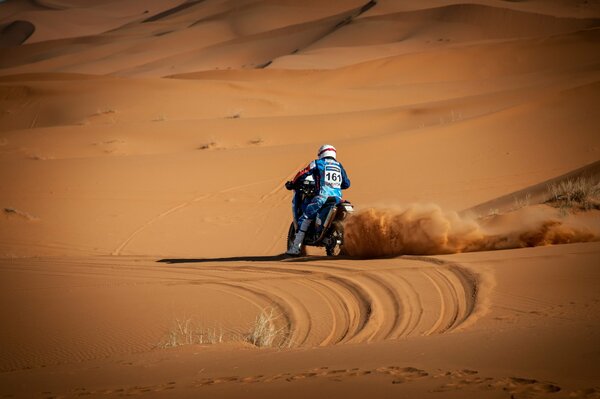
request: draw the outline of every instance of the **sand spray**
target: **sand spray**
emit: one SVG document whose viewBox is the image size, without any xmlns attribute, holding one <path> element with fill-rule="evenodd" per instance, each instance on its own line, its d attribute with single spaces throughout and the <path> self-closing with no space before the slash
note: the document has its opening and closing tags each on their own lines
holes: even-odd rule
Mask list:
<svg viewBox="0 0 600 399">
<path fill-rule="evenodd" d="M 407 254 L 416 255 L 428 255 L 517 248 L 600 240 L 600 217 L 598 212 L 588 212 L 590 215 L 561 215 L 557 209 L 546 206 L 536 206 L 528 207 L 503 215 L 493 215 L 483 218 L 478 218 L 461 215 L 456 212 L 443 210 L 440 206 L 433 204 L 415 204 L 404 207 L 388 208 L 369 208 L 357 211 L 345 221 L 345 248 L 350 256 L 365 258 L 398 256 Z"/>
</svg>

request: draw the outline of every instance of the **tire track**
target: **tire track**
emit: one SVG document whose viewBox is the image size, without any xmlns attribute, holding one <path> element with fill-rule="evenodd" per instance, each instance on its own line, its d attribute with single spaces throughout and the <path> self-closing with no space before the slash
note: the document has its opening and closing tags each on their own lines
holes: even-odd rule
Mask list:
<svg viewBox="0 0 600 399">
<path fill-rule="evenodd" d="M 193 204 L 207 199 L 213 197 L 240 189 L 256 185 L 262 184 L 266 182 L 270 182 L 272 179 L 260 181 L 231 187 L 212 193 L 203 194 L 195 197 L 189 200 L 172 207 L 150 219 L 134 231 L 110 254 L 116 256 L 120 255 L 125 248 L 137 236 L 142 232 L 146 230 L 151 226 L 165 217 Z"/>
<path fill-rule="evenodd" d="M 185 202 L 177 205 L 163 212 L 149 220 L 137 229 L 126 238 L 111 254 L 112 255 L 116 256 L 120 255 L 124 248 L 140 233 L 148 228 L 153 224 L 163 218 L 173 213 L 194 203 L 205 199 L 210 197 L 210 193 L 205 195 L 202 195 Z"/>
<path fill-rule="evenodd" d="M 369 342 L 423 335 L 441 334 L 449 332 L 461 325 L 472 314 L 477 298 L 477 276 L 458 264 L 441 261 L 437 259 L 416 257 L 406 259 L 400 258 L 377 262 L 378 267 L 371 267 L 372 262 L 342 261 L 334 268 L 327 265 L 328 261 L 298 262 L 286 268 L 265 262 L 264 266 L 247 265 L 229 266 L 205 264 L 200 272 L 208 284 L 226 287 L 237 291 L 237 295 L 245 298 L 256 307 L 277 309 L 285 321 L 286 341 L 293 347 Z M 206 279 L 212 274 L 226 272 L 228 277 L 221 279 Z M 203 284 L 196 279 L 195 284 Z"/>
<path fill-rule="evenodd" d="M 46 295 L 42 290 L 50 290 L 66 307 L 63 312 L 79 314 L 95 304 L 95 295 L 82 295 L 80 301 L 72 301 L 76 296 L 88 291 L 125 300 L 122 305 L 123 312 L 139 311 L 139 302 L 129 303 L 130 291 L 143 295 L 159 291 L 166 299 L 184 289 L 192 302 L 183 307 L 194 312 L 185 316 L 194 319 L 200 317 L 202 324 L 216 327 L 225 324 L 226 330 L 236 332 L 227 339 L 244 341 L 253 330 L 254 322 L 261 313 L 274 316 L 268 322 L 279 333 L 274 345 L 282 348 L 309 347 L 403 339 L 414 336 L 449 333 L 458 327 L 465 328 L 480 316 L 472 313 L 479 300 L 485 302 L 486 296 L 478 290 L 478 281 L 485 282 L 486 275 L 475 275 L 461 265 L 427 258 L 402 258 L 362 261 L 347 259 L 307 259 L 303 262 L 251 261 L 205 261 L 178 266 L 158 262 L 151 258 L 106 256 L 61 259 L 55 258 L 5 259 L 2 270 L 8 281 L 16 282 L 5 292 L 10 298 Z M 146 351 L 158 344 L 157 337 L 161 336 L 161 325 L 180 309 L 161 305 L 150 318 L 155 320 L 144 329 L 130 323 L 139 323 L 137 317 L 114 319 L 112 313 L 101 314 L 89 321 L 88 327 L 56 326 L 48 330 L 32 331 L 30 338 L 21 338 L 14 334 L 9 338 L 13 348 L 0 358 L 0 369 L 18 369 L 30 366 L 100 358 L 114 354 Z M 39 302 L 40 306 L 32 311 L 32 318 L 55 310 L 54 304 Z M 16 318 L 10 321 L 17 328 L 31 330 L 30 322 Z M 250 313 L 228 315 L 217 313 L 219 308 L 226 310 L 249 309 Z M 49 342 L 53 345 L 17 345 L 22 339 L 30 343 Z M 216 291 L 221 304 L 205 299 L 214 297 Z M 210 314 L 220 319 L 207 319 Z"/>
</svg>

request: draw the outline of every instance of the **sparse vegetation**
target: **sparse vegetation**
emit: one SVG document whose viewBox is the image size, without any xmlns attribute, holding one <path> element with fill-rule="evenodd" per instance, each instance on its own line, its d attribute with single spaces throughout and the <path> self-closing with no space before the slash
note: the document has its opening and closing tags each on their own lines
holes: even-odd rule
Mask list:
<svg viewBox="0 0 600 399">
<path fill-rule="evenodd" d="M 162 348 L 170 348 L 184 345 L 201 344 L 215 344 L 224 342 L 224 333 L 222 329 L 212 328 L 205 328 L 199 327 L 190 319 L 181 320 L 176 319 L 173 327 L 169 332 L 165 340 L 158 346 Z"/>
<path fill-rule="evenodd" d="M 110 139 L 112 140 L 108 140 L 100 142 L 94 142 L 90 144 L 94 146 L 104 145 L 108 145 L 115 144 L 113 145 L 125 144 L 126 142 L 125 140 L 119 139 Z"/>
<path fill-rule="evenodd" d="M 514 203 L 513 210 L 517 210 L 526 207 L 530 205 L 531 196 L 528 192 L 524 197 L 520 198 L 518 197 L 514 197 Z"/>
<path fill-rule="evenodd" d="M 226 119 L 236 119 L 241 118 L 243 110 L 239 109 L 228 110 L 228 115 L 225 116 Z"/>
<path fill-rule="evenodd" d="M 35 155 L 32 155 L 28 156 L 29 159 L 39 161 L 43 161 L 55 159 L 52 157 L 37 155 L 33 154 Z"/>
<path fill-rule="evenodd" d="M 249 141 L 249 144 L 254 145 L 259 145 L 265 142 L 264 141 L 262 138 L 257 138 Z"/>
<path fill-rule="evenodd" d="M 166 121 L 167 119 L 166 115 L 162 114 L 159 114 L 158 116 L 152 119 L 153 122 L 157 122 Z"/>
<path fill-rule="evenodd" d="M 275 321 L 280 317 L 272 307 L 268 309 L 263 309 L 260 314 L 256 317 L 255 322 L 250 332 L 246 337 L 246 340 L 253 345 L 259 347 L 279 347 L 290 346 L 290 342 L 286 337 L 285 327 L 276 327 Z"/>
<path fill-rule="evenodd" d="M 112 108 L 99 108 L 94 115 L 96 116 L 100 115 L 111 114 L 115 114 L 116 112 L 116 110 Z"/>
<path fill-rule="evenodd" d="M 267 347 L 274 347 L 278 348 L 291 347 L 292 342 L 289 338 L 285 327 L 278 327 L 276 322 L 281 316 L 272 308 L 266 308 L 261 310 L 246 334 L 235 332 L 226 332 L 221 328 L 214 327 L 210 328 L 203 327 L 189 318 L 175 320 L 172 327 L 163 340 L 157 346 L 164 349 L 177 347 L 185 345 L 208 344 L 217 344 L 227 342 L 246 342 L 252 345 L 260 348 Z"/>
<path fill-rule="evenodd" d="M 98 108 L 94 114 L 90 115 L 82 121 L 78 122 L 79 125 L 86 125 L 90 123 L 115 123 L 116 121 L 114 116 L 118 111 L 113 108 Z"/>
<path fill-rule="evenodd" d="M 580 177 L 575 179 L 570 179 L 548 185 L 548 193 L 549 199 L 545 202 L 551 205 L 564 210 L 581 210 L 600 209 L 600 183 L 591 178 Z"/>
<path fill-rule="evenodd" d="M 211 142 L 203 144 L 198 147 L 199 150 L 206 150 L 211 149 L 216 147 L 217 143 L 213 141 L 211 141 Z"/>
<path fill-rule="evenodd" d="M 495 208 L 490 208 L 488 212 L 487 216 L 496 216 L 500 214 L 500 213 L 499 209 Z"/>
<path fill-rule="evenodd" d="M 40 219 L 32 215 L 27 212 L 11 207 L 6 207 L 3 209 L 3 213 L 8 217 L 16 217 L 24 219 L 31 221 L 36 221 Z"/>
</svg>

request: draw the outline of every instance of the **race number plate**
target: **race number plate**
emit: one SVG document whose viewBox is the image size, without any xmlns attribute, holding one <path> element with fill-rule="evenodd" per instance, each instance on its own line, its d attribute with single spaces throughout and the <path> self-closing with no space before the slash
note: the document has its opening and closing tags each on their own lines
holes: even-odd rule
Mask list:
<svg viewBox="0 0 600 399">
<path fill-rule="evenodd" d="M 330 186 L 334 188 L 340 188 L 341 186 L 342 180 L 342 176 L 341 172 L 339 168 L 334 166 L 326 166 L 325 169 L 325 183 Z"/>
</svg>

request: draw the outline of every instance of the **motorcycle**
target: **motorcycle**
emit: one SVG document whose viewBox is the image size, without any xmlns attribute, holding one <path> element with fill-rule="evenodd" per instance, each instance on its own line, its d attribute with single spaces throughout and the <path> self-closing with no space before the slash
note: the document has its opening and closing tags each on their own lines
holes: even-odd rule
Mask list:
<svg viewBox="0 0 600 399">
<path fill-rule="evenodd" d="M 338 203 L 335 197 L 329 197 L 307 230 L 300 254 L 302 256 L 306 256 L 306 246 L 325 247 L 327 256 L 336 256 L 344 254 L 344 237 L 343 222 L 348 215 L 354 211 L 353 205 L 349 201 L 343 200 Z M 316 184 L 312 176 L 308 176 L 304 181 L 296 184 L 293 189 L 295 193 L 295 197 L 293 209 L 293 220 L 289 228 L 287 239 L 287 248 L 290 249 L 294 241 L 296 233 L 299 229 L 298 223 L 298 219 L 303 213 L 303 204 L 307 204 L 316 194 Z"/>
</svg>

